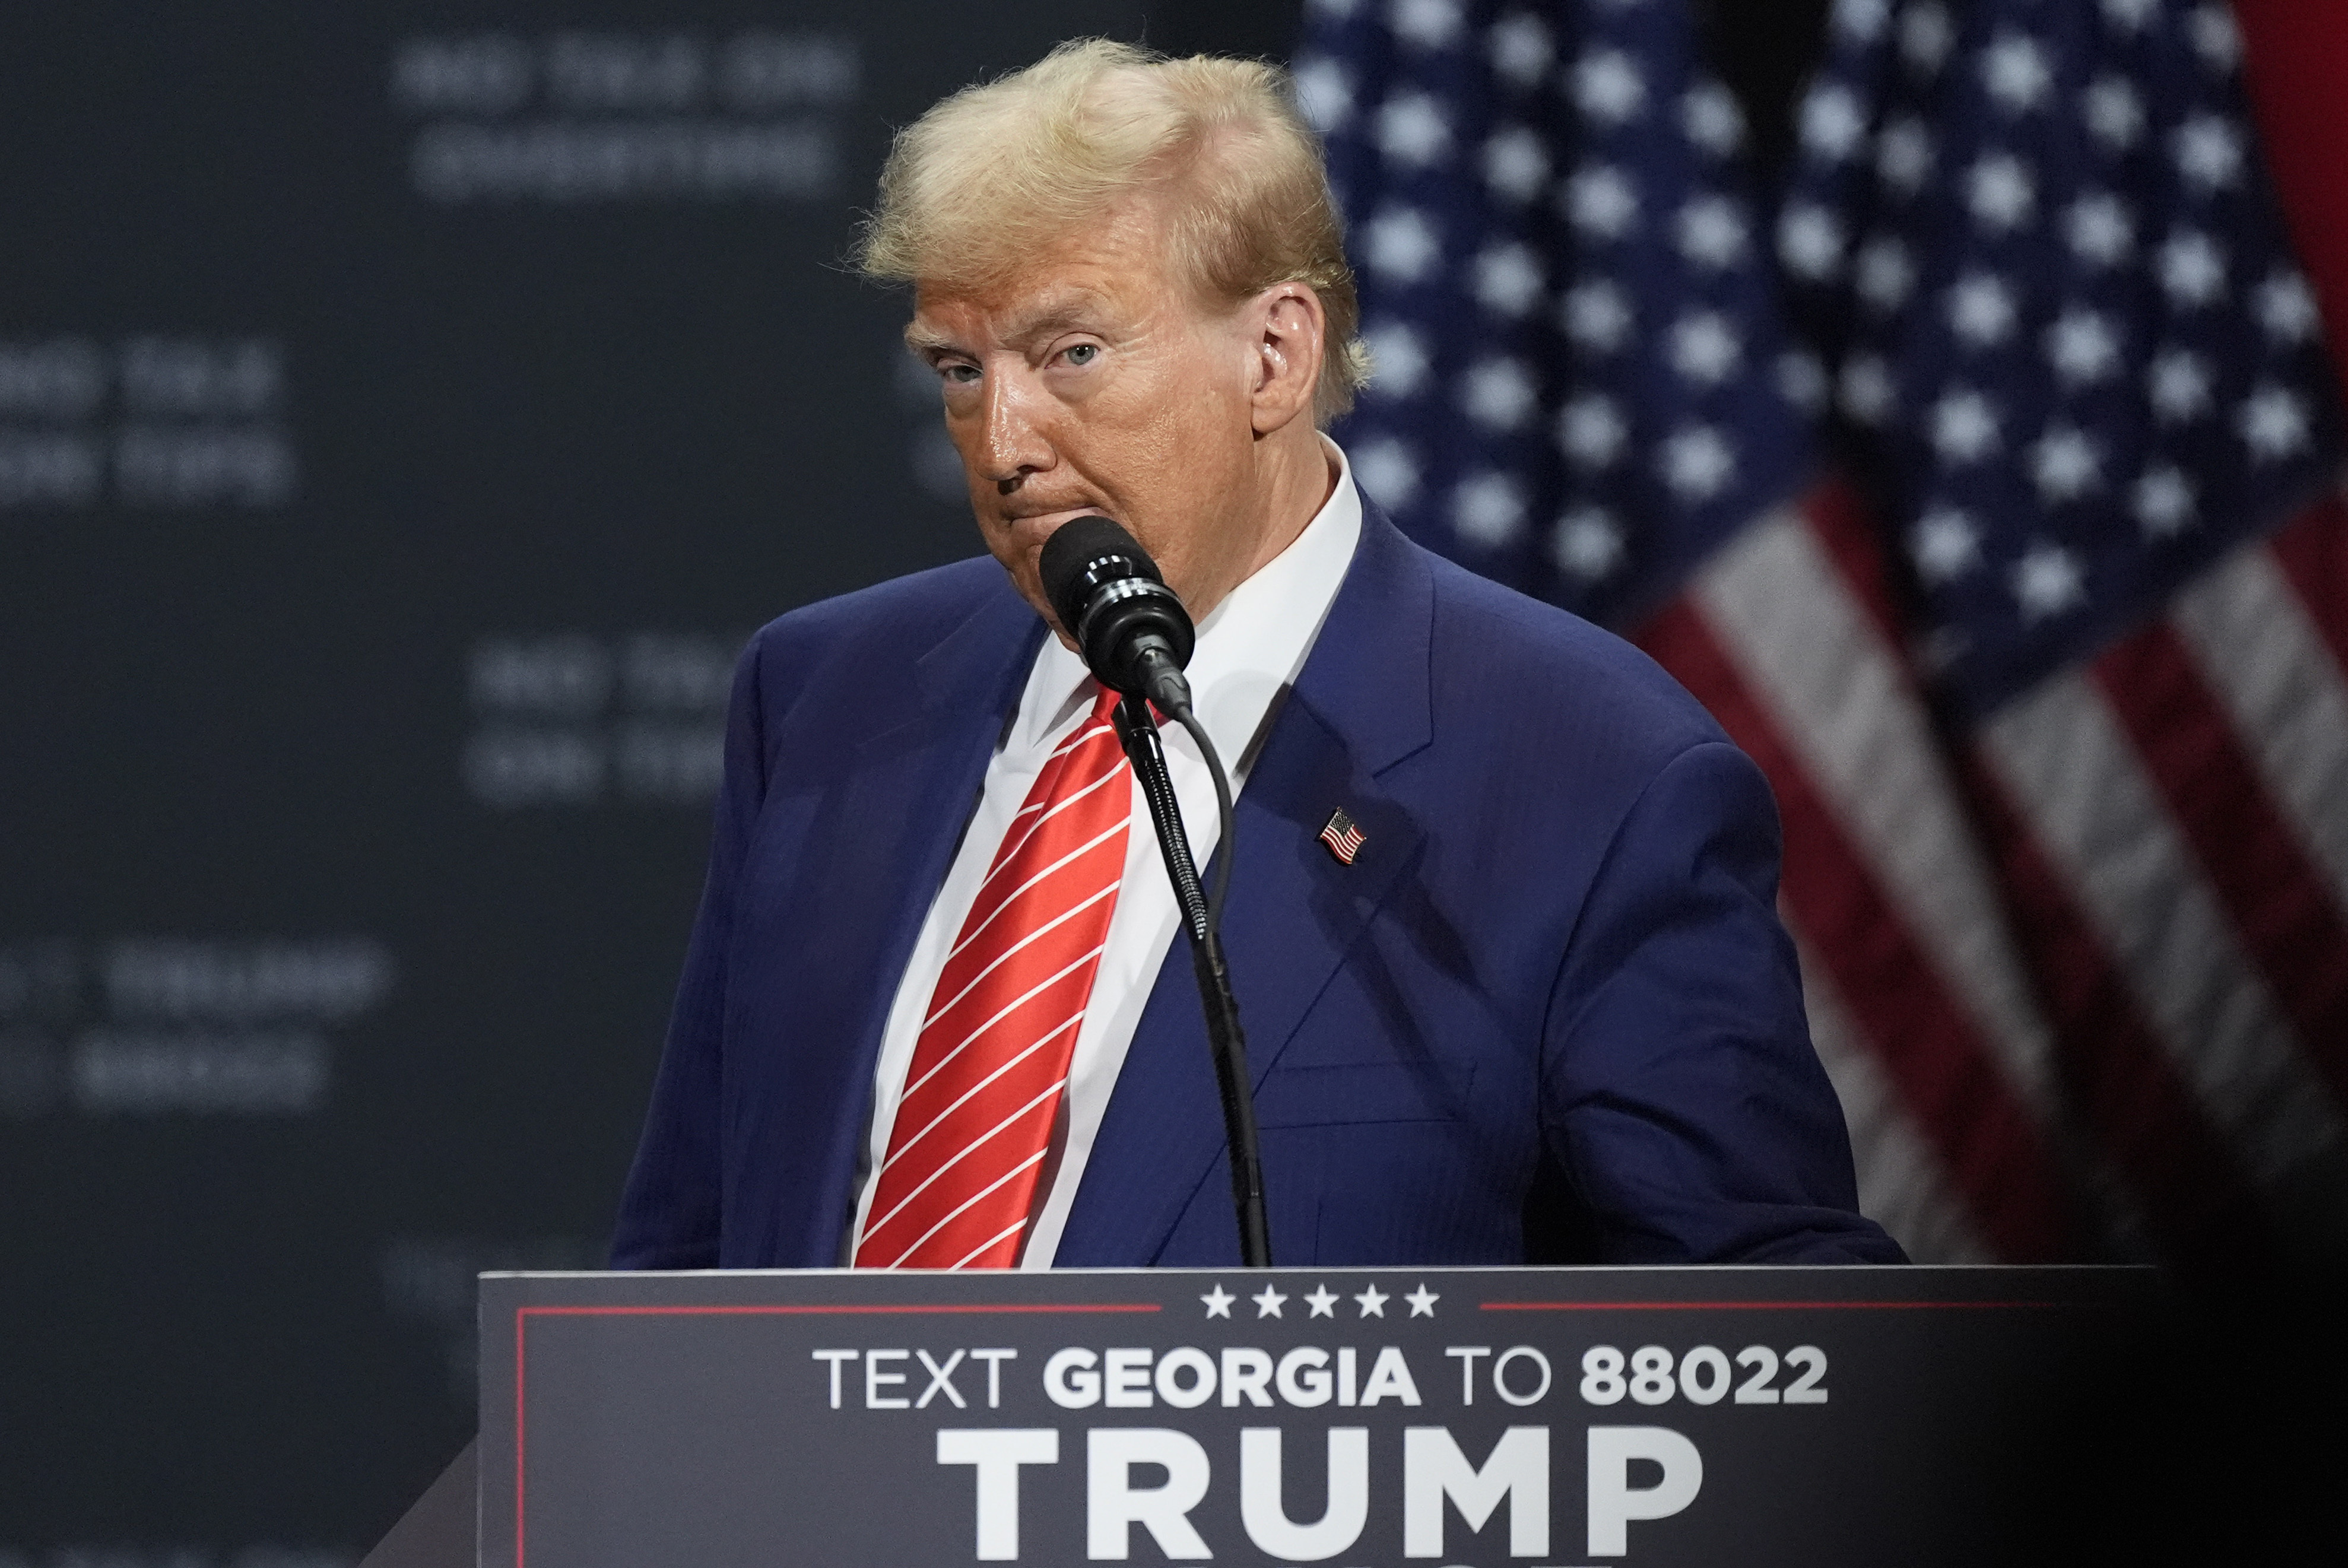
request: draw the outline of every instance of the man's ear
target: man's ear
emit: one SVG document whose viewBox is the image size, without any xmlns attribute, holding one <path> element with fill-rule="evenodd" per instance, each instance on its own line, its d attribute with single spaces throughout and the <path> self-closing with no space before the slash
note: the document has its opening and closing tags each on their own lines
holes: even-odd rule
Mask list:
<svg viewBox="0 0 2348 1568">
<path fill-rule="evenodd" d="M 1302 282 L 1285 282 L 1264 291 L 1251 303 L 1249 314 L 1256 356 L 1251 388 L 1254 433 L 1266 436 L 1301 417 L 1311 419 L 1322 360 L 1326 318 L 1316 293 Z"/>
</svg>

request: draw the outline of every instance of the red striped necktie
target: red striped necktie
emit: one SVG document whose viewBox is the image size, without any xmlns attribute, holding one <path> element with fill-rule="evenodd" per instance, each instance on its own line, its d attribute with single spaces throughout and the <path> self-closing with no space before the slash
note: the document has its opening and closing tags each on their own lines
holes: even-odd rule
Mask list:
<svg viewBox="0 0 2348 1568">
<path fill-rule="evenodd" d="M 1109 717 L 1117 694 L 1104 691 L 1079 731 L 1051 756 L 1009 828 L 942 970 L 917 1041 L 854 1262 L 860 1267 L 1010 1267 L 1018 1258 L 1076 1038 L 1103 950 L 1126 861 L 1132 778 Z"/>
</svg>

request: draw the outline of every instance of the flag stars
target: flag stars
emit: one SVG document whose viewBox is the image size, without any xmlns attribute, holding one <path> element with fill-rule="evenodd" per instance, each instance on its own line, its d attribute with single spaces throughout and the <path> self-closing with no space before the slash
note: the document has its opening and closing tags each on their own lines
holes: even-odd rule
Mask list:
<svg viewBox="0 0 2348 1568">
<path fill-rule="evenodd" d="M 1593 120 L 1618 126 L 1638 116 L 1645 107 L 1647 93 L 1645 80 L 1628 55 L 1621 51 L 1609 49 L 1589 52 L 1577 62 L 1572 71 L 1572 90 L 1576 105 Z"/>
<path fill-rule="evenodd" d="M 1833 163 L 1850 158 L 1868 131 L 1866 117 L 1855 94 L 1844 84 L 1829 81 L 1819 86 L 1807 96 L 1799 116 L 1799 133 L 1803 144 L 1813 155 Z"/>
<path fill-rule="evenodd" d="M 1787 208 L 1779 220 L 1777 240 L 1779 257 L 1794 273 L 1813 282 L 1822 282 L 1831 277 L 1840 263 L 1844 244 L 1843 230 L 1838 218 L 1827 209 L 1805 202 Z"/>
<path fill-rule="evenodd" d="M 1789 350 L 1780 356 L 1776 364 L 1776 382 L 1781 394 L 1798 408 L 1814 413 L 1823 408 L 1828 397 L 1829 387 L 1826 372 L 1815 355 L 1802 350 Z"/>
<path fill-rule="evenodd" d="M 2147 538 L 2171 539 L 2184 531 L 2194 520 L 2196 503 L 2192 487 L 2176 467 L 2165 467 L 2144 473 L 2135 486 L 2132 500 L 2134 513 Z"/>
<path fill-rule="evenodd" d="M 2048 505 L 2075 500 L 2100 486 L 2102 457 L 2097 446 L 2081 430 L 2069 427 L 2052 428 L 2033 446 L 2030 456 L 2030 476 Z"/>
<path fill-rule="evenodd" d="M 2160 0 L 2103 0 L 2102 9 L 2109 24 L 2118 30 L 2131 34 L 2141 31 L 2157 8 Z"/>
<path fill-rule="evenodd" d="M 1537 85 L 1548 71 L 1554 57 L 1554 44 L 1550 29 L 1535 17 L 1519 11 L 1497 23 L 1489 35 L 1489 53 L 1493 67 L 1499 75 L 1522 88 Z"/>
<path fill-rule="evenodd" d="M 1949 508 L 1938 508 L 1922 516 L 1911 532 L 1910 550 L 1920 577 L 1927 586 L 1936 586 L 1966 574 L 1981 565 L 1981 534 L 1978 526 L 1963 512 Z"/>
<path fill-rule="evenodd" d="M 1967 175 L 1966 201 L 1976 221 L 1989 229 L 2003 232 L 2017 229 L 2030 218 L 2035 204 L 2035 183 L 2029 170 L 2019 159 L 2009 154 L 1991 154 L 1977 160 Z"/>
<path fill-rule="evenodd" d="M 1473 289 L 1478 302 L 1493 314 L 1512 319 L 1524 317 L 1539 300 L 1545 282 L 1543 271 L 1532 251 L 1521 243 L 1508 243 L 1488 249 L 1476 259 L 1473 275 Z"/>
<path fill-rule="evenodd" d="M 1294 83 L 1299 108 L 1316 131 L 1325 137 L 1342 129 L 1353 117 L 1354 88 L 1346 72 L 1334 60 L 1321 57 L 1313 58 L 1295 71 Z"/>
<path fill-rule="evenodd" d="M 1389 208 L 1374 218 L 1367 227 L 1365 253 L 1371 271 L 1397 283 L 1414 283 L 1424 279 L 1440 254 L 1440 241 L 1426 214 L 1416 208 Z"/>
<path fill-rule="evenodd" d="M 1700 426 L 1682 430 L 1664 440 L 1659 457 L 1659 469 L 1664 483 L 1683 500 L 1693 502 L 1710 500 L 1725 488 L 1735 473 L 1735 456 L 1726 438 L 1715 428 Z"/>
<path fill-rule="evenodd" d="M 1887 236 L 1873 239 L 1861 248 L 1856 265 L 1856 286 L 1861 298 L 1881 314 L 1890 314 L 1906 301 L 1914 284 L 1915 268 L 1906 246 L 1897 239 Z"/>
<path fill-rule="evenodd" d="M 1593 583 L 1612 574 L 1624 557 L 1624 541 L 1621 529 L 1604 510 L 1585 506 L 1563 516 L 1556 525 L 1551 541 L 1551 558 L 1561 573 L 1585 583 Z"/>
<path fill-rule="evenodd" d="M 1278 1292 L 1272 1284 L 1267 1283 L 1262 1291 L 1249 1298 L 1258 1306 L 1258 1319 L 1282 1316 L 1282 1305 L 1290 1297 Z"/>
<path fill-rule="evenodd" d="M 1438 1295 L 1428 1290 L 1422 1282 L 1417 1290 L 1402 1297 L 1411 1307 L 1410 1316 L 1415 1317 L 1423 1316 L 1433 1318 L 1435 1303 L 1441 1298 Z"/>
<path fill-rule="evenodd" d="M 1356 480 L 1373 498 L 1390 509 L 1406 508 L 1416 497 L 1421 487 L 1421 473 L 1416 455 L 1404 443 L 1390 437 L 1365 442 L 1350 454 Z"/>
<path fill-rule="evenodd" d="M 1937 0 L 1926 0 L 1908 7 L 1900 19 L 1899 46 L 1903 57 L 1914 69 L 1924 74 L 1938 71 L 1953 46 L 1954 28 L 1947 8 Z"/>
<path fill-rule="evenodd" d="M 1576 466 L 1591 470 L 1606 468 L 1617 460 L 1628 441 L 1628 428 L 1612 398 L 1595 391 L 1583 393 L 1567 403 L 1558 416 L 1558 438 L 1560 448 Z"/>
<path fill-rule="evenodd" d="M 1210 1291 L 1198 1298 L 1205 1305 L 1205 1315 L 1210 1318 L 1220 1317 L 1229 1319 L 1231 1315 L 1231 1305 L 1239 1298 L 1224 1290 L 1218 1282 Z"/>
<path fill-rule="evenodd" d="M 2084 572 L 2075 555 L 2069 550 L 2044 541 L 2034 542 L 2011 570 L 2010 583 L 2024 622 L 2035 623 L 2085 603 Z"/>
<path fill-rule="evenodd" d="M 2194 48 L 2212 68 L 2229 73 L 2239 66 L 2242 53 L 2242 41 L 2236 21 L 2221 0 L 2207 0 L 2194 10 L 2188 28 Z"/>
<path fill-rule="evenodd" d="M 2017 115 L 2034 110 L 2044 105 L 2053 87 L 2053 72 L 2044 46 L 2027 36 L 2009 34 L 1999 36 L 1983 52 L 1980 67 L 1984 88 L 2006 113 Z"/>
<path fill-rule="evenodd" d="M 1300 1298 L 1307 1303 L 1310 1309 L 1308 1317 L 1334 1317 L 1334 1306 L 1340 1298 L 1337 1295 L 1327 1290 L 1324 1283 L 1315 1286 L 1317 1290 Z"/>
<path fill-rule="evenodd" d="M 1435 163 L 1448 152 L 1451 142 L 1451 128 L 1433 98 L 1426 94 L 1412 92 L 1389 99 L 1378 112 L 1375 136 L 1380 150 L 1395 162 L 1422 169 Z"/>
<path fill-rule="evenodd" d="M 1482 361 L 1468 371 L 1462 383 L 1462 403 L 1468 414 L 1479 424 L 1498 432 L 1520 428 L 1532 410 L 1538 396 L 1537 386 L 1523 362 L 1511 358 L 1494 358 Z"/>
<path fill-rule="evenodd" d="M 1723 196 L 1704 196 L 1690 201 L 1681 209 L 1676 221 L 1676 243 L 1682 254 L 1693 263 L 1725 271 L 1743 257 L 1747 244 L 1747 226 L 1733 202 Z"/>
<path fill-rule="evenodd" d="M 1888 126 L 1877 140 L 1877 170 L 1883 180 L 1902 195 L 1914 196 L 1931 173 L 1934 159 L 1933 140 L 1920 121 L 1909 117 Z"/>
<path fill-rule="evenodd" d="M 1871 41 L 1880 36 L 1889 20 L 1890 9 L 1887 0 L 1843 0 L 1833 10 L 1833 23 L 1839 32 L 1862 42 Z"/>
<path fill-rule="evenodd" d="M 2121 346 L 2119 336 L 2107 318 L 2093 311 L 2075 308 L 2065 312 L 2047 331 L 2045 346 L 2048 359 L 2062 379 L 2072 386 L 2089 385 L 2110 378 L 2118 370 Z"/>
<path fill-rule="evenodd" d="M 1746 126 L 1735 98 L 1719 84 L 1706 81 L 1690 89 L 1683 98 L 1681 107 L 1682 127 L 1691 141 L 1717 158 L 1735 153 L 1743 142 Z"/>
<path fill-rule="evenodd" d="M 1352 1297 L 1359 1305 L 1358 1317 L 1384 1316 L 1383 1307 L 1391 1295 L 1378 1290 L 1374 1283 Z"/>
<path fill-rule="evenodd" d="M 1951 288 L 1948 298 L 1948 317 L 1952 331 L 1968 345 L 1977 349 L 1991 347 L 2006 340 L 2014 326 L 2018 310 L 2011 289 L 1999 276 L 1974 273 L 1961 279 Z"/>
<path fill-rule="evenodd" d="M 2000 443 L 2000 424 L 1995 408 L 1987 397 L 1977 391 L 1958 387 L 1942 396 L 1931 407 L 1928 419 L 1929 438 L 1941 458 L 1953 467 L 1978 462 L 1997 449 Z"/>
<path fill-rule="evenodd" d="M 2109 268 L 2128 259 L 2135 243 L 2135 223 L 2127 204 L 2107 192 L 2092 192 L 2081 197 L 2066 210 L 2064 220 L 2064 237 L 2074 254 L 2091 266 Z"/>
<path fill-rule="evenodd" d="M 1447 46 L 1457 37 L 1463 18 L 1457 0 L 1396 0 L 1393 13 L 1394 32 L 1408 42 L 1423 49 L 1440 49 Z"/>
<path fill-rule="evenodd" d="M 2244 402 L 2238 418 L 2238 430 L 2254 459 L 2262 462 L 2277 460 L 2308 449 L 2311 438 L 2311 422 L 2306 404 L 2297 394 L 2271 383 L 2259 388 Z"/>
<path fill-rule="evenodd" d="M 2211 406 L 2211 387 L 2209 367 L 2199 356 L 2185 349 L 2168 349 L 2157 355 L 2152 362 L 2147 377 L 2147 392 L 2156 413 L 2165 423 L 2182 423 L 2207 413 Z"/>
<path fill-rule="evenodd" d="M 1407 324 L 1388 321 L 1376 325 L 1363 335 L 1371 353 L 1375 384 L 1380 393 L 1404 397 L 1412 397 L 1425 386 L 1430 367 L 1430 358 L 1420 334 Z"/>
<path fill-rule="evenodd" d="M 1565 294 L 1560 306 L 1560 326 L 1576 344 L 1594 353 L 1611 353 L 1624 345 L 1633 323 L 1632 308 L 1620 286 L 1604 280 L 1589 280 L 1576 285 Z"/>
<path fill-rule="evenodd" d="M 1843 365 L 1838 379 L 1838 402 L 1845 414 L 1859 423 L 1869 425 L 1879 424 L 1890 412 L 1897 395 L 1890 369 L 1880 356 L 1870 354 L 1856 355 Z"/>
<path fill-rule="evenodd" d="M 2219 246 L 2209 235 L 2188 230 L 2171 236 L 2160 248 L 2157 265 L 2160 284 L 2173 303 L 2183 308 L 2196 308 L 2212 304 L 2224 285 L 2225 276 L 2224 255 Z"/>
<path fill-rule="evenodd" d="M 1725 316 L 1715 311 L 1687 315 L 1674 325 L 1670 334 L 1668 354 L 1673 369 L 1688 380 L 1714 385 L 1723 382 L 1736 369 L 1742 356 L 1742 344 Z"/>
<path fill-rule="evenodd" d="M 2312 337 L 2319 325 L 2319 311 L 2306 281 L 2295 272 L 2278 272 L 2259 285 L 2253 294 L 2252 309 L 2264 332 L 2281 342 L 2299 342 Z"/>
<path fill-rule="evenodd" d="M 2245 150 L 2240 133 L 2226 120 L 2217 116 L 2203 114 L 2188 120 L 2174 133 L 2173 149 L 2178 167 L 2188 184 L 2198 188 L 2205 195 L 2237 184 L 2243 169 Z"/>
<path fill-rule="evenodd" d="M 1551 164 L 1540 138 L 1528 129 L 1520 126 L 1505 129 L 1488 139 L 1482 150 L 1482 170 L 1486 182 L 1496 193 L 1515 203 L 1526 202 L 1537 195 L 1549 180 Z"/>
<path fill-rule="evenodd" d="M 2130 84 L 2117 77 L 2103 77 L 2089 85 L 2082 98 L 2085 120 L 2092 133 L 2114 151 L 2125 151 L 2136 145 L 2142 133 L 2145 117 L 2141 98 Z"/>
<path fill-rule="evenodd" d="M 1627 177 L 1617 168 L 1601 165 L 1581 170 L 1569 181 L 1566 195 L 1567 214 L 1575 227 L 1597 238 L 1614 239 L 1625 234 L 1638 215 L 1639 200 Z"/>
<path fill-rule="evenodd" d="M 1523 530 L 1524 500 L 1517 482 L 1506 475 L 1486 472 L 1464 480 L 1456 490 L 1451 511 L 1454 528 L 1464 541 L 1488 549 L 1498 549 L 1515 542 Z"/>
</svg>

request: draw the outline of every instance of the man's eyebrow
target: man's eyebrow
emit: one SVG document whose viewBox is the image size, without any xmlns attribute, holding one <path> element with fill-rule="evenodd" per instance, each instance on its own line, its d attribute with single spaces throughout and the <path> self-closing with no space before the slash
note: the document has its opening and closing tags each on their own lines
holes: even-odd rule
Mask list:
<svg viewBox="0 0 2348 1568">
<path fill-rule="evenodd" d="M 1096 298 L 1088 290 L 1077 296 L 1045 302 L 1027 315 L 1013 317 L 1000 335 L 1006 344 L 1020 345 L 1071 328 L 1090 325 L 1094 315 Z M 903 336 L 907 346 L 916 354 L 928 355 L 967 352 L 953 338 L 916 321 L 907 325 Z"/>
</svg>

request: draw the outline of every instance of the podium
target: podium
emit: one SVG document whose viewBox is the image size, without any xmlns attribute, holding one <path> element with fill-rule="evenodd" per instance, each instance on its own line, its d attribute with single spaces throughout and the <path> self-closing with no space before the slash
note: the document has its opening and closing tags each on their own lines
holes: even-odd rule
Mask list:
<svg viewBox="0 0 2348 1568">
<path fill-rule="evenodd" d="M 2159 1438 L 2130 1391 L 2156 1383 L 2167 1316 L 2157 1274 L 2127 1268 L 1614 1267 L 998 1273 L 813 1272 L 482 1275 L 479 1440 L 366 1563 L 375 1567 L 569 1568 L 808 1564 L 858 1568 L 985 1563 L 1200 1562 L 1490 1568 L 1502 1564 L 1972 1564 L 2044 1560 L 2098 1510 L 2118 1508 L 2134 1451 Z"/>
</svg>

